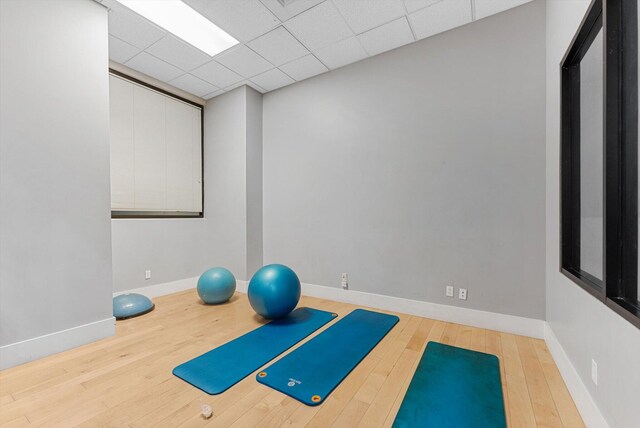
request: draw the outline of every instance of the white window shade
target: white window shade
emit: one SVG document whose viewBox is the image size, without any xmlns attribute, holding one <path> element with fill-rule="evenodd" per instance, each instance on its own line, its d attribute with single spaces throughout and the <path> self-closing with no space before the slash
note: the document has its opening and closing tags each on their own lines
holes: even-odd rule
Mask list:
<svg viewBox="0 0 640 428">
<path fill-rule="evenodd" d="M 110 78 L 110 133 L 112 216 L 199 216 L 202 212 L 202 109 L 198 107 L 112 74 Z"/>
</svg>

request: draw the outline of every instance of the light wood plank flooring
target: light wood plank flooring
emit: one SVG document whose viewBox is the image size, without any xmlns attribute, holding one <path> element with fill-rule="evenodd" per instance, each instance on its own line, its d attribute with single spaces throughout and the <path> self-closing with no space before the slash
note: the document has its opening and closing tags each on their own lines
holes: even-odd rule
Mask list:
<svg viewBox="0 0 640 428">
<path fill-rule="evenodd" d="M 0 372 L 0 427 L 36 426 L 167 427 L 381 427 L 391 426 L 427 341 L 435 341 L 494 354 L 500 358 L 504 396 L 509 427 L 584 427 L 583 423 L 544 341 L 510 334 L 401 314 L 399 323 L 319 407 L 309 407 L 256 382 L 253 374 L 221 395 L 210 397 L 170 374 L 173 367 L 257 327 L 263 322 L 251 309 L 244 294 L 237 293 L 227 305 L 207 306 L 200 303 L 195 291 L 191 290 L 155 299 L 156 310 L 141 317 L 117 322 L 117 334 L 108 339 Z M 302 297 L 301 305 L 336 312 L 342 317 L 357 306 L 314 298 Z M 200 403 L 210 404 L 215 415 L 206 421 L 200 415 Z"/>
</svg>

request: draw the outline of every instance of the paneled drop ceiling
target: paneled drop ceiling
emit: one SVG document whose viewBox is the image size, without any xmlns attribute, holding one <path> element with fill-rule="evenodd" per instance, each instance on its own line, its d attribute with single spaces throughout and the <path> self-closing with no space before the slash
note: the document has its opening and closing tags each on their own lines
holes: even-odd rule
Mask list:
<svg viewBox="0 0 640 428">
<path fill-rule="evenodd" d="M 209 99 L 245 84 L 263 93 L 276 89 L 483 18 L 526 3 L 532 0 L 285 0 L 209 0 L 182 0 L 187 4 L 241 42 L 237 45 L 213 57 L 208 55 L 153 24 L 114 0 L 97 0 L 109 8 L 109 51 L 110 59 L 202 98 Z"/>
</svg>

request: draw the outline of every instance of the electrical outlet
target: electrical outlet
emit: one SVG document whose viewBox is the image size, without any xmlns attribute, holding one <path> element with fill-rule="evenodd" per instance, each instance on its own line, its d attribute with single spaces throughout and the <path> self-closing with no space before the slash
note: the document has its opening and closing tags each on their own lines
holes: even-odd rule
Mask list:
<svg viewBox="0 0 640 428">
<path fill-rule="evenodd" d="M 461 288 L 459 290 L 458 298 L 462 300 L 467 300 L 467 289 Z"/>
<path fill-rule="evenodd" d="M 341 278 L 341 284 L 343 289 L 348 289 L 348 277 L 347 273 L 342 273 Z"/>
<path fill-rule="evenodd" d="M 145 280 L 147 280 L 151 278 L 151 270 L 146 270 L 145 273 Z"/>
<path fill-rule="evenodd" d="M 453 297 L 454 295 L 454 287 L 452 286 L 446 286 L 446 296 L 449 297 Z"/>
<path fill-rule="evenodd" d="M 596 361 L 592 359 L 592 362 L 591 375 L 593 383 L 596 385 L 598 384 L 598 370 Z"/>
</svg>

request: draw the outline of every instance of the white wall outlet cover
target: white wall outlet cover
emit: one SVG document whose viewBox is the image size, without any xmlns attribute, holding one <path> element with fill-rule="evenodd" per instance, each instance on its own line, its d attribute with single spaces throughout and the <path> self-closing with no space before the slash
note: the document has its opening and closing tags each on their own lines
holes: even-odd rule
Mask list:
<svg viewBox="0 0 640 428">
<path fill-rule="evenodd" d="M 150 279 L 151 277 L 151 270 L 146 270 L 145 273 L 145 279 Z"/>
<path fill-rule="evenodd" d="M 465 289 L 461 288 L 460 290 L 459 288 L 459 293 L 458 298 L 462 300 L 466 300 L 467 298 L 467 289 Z"/>
<path fill-rule="evenodd" d="M 347 289 L 348 287 L 348 277 L 347 273 L 342 273 L 341 278 L 341 284 L 343 289 Z"/>
<path fill-rule="evenodd" d="M 454 287 L 452 286 L 446 286 L 446 296 L 449 297 L 453 297 L 454 295 Z"/>
</svg>

